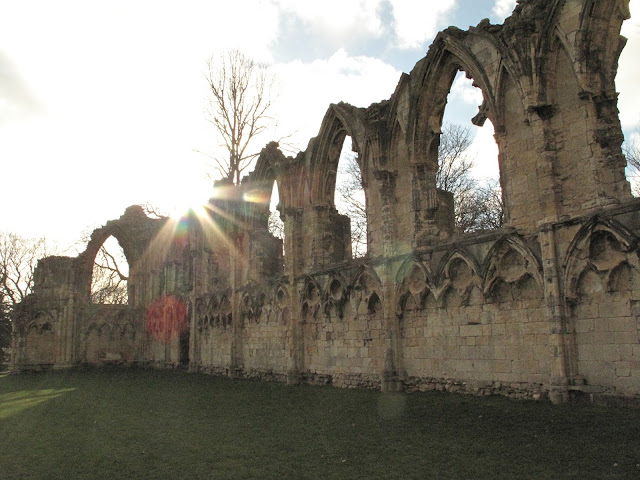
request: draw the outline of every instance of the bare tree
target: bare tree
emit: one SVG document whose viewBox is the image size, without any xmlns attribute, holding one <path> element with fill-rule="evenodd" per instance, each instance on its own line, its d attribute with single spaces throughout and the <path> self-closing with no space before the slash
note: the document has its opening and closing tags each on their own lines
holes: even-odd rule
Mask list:
<svg viewBox="0 0 640 480">
<path fill-rule="evenodd" d="M 472 143 L 471 128 L 456 124 L 444 124 L 442 130 L 442 134 L 438 154 L 438 163 L 439 167 L 436 177 L 436 186 L 444 191 L 451 192 L 454 198 L 455 225 L 458 232 L 463 233 L 501 228 L 503 220 L 503 207 L 500 187 L 497 179 L 488 179 L 481 181 L 471 176 L 471 172 L 474 166 L 474 159 L 469 156 L 468 150 Z"/>
<path fill-rule="evenodd" d="M 349 217 L 351 221 L 351 229 L 352 253 L 354 258 L 363 257 L 367 252 L 367 227 L 366 204 L 360 168 L 357 162 L 357 155 L 354 153 L 347 153 L 339 163 L 338 174 L 339 181 L 336 185 L 336 191 L 338 195 L 338 200 L 335 205 L 340 213 Z"/>
<path fill-rule="evenodd" d="M 640 198 L 640 128 L 638 128 L 630 138 L 623 143 L 623 153 L 625 154 L 627 162 L 628 175 L 631 185 L 633 195 Z"/>
<path fill-rule="evenodd" d="M 111 304 L 128 304 L 128 265 L 122 249 L 117 247 L 111 240 L 111 236 L 101 247 L 96 256 L 93 268 L 91 290 L 91 300 L 94 303 Z"/>
<path fill-rule="evenodd" d="M 442 129 L 442 133 L 438 153 L 438 170 L 436 176 L 436 187 L 445 191 L 453 193 L 455 198 L 460 194 L 474 189 L 476 185 L 476 181 L 471 175 L 471 171 L 474 166 L 474 160 L 468 154 L 468 150 L 472 143 L 471 131 L 470 128 L 457 124 L 445 124 Z"/>
<path fill-rule="evenodd" d="M 277 238 L 284 240 L 284 223 L 281 218 L 279 211 L 270 211 L 268 221 L 268 228 L 269 232 Z"/>
<path fill-rule="evenodd" d="M 34 274 L 38 260 L 49 254 L 49 248 L 44 238 L 33 239 L 27 238 L 11 233 L 0 232 L 0 349 L 9 347 L 11 339 L 11 316 L 15 306 L 24 300 L 31 292 L 33 288 Z M 0 364 L 2 359 L 0 354 Z"/>
<path fill-rule="evenodd" d="M 454 198 L 455 208 L 455 221 L 456 229 L 461 233 L 484 230 L 488 230 L 500 228 L 503 224 L 503 211 L 502 194 L 500 186 L 497 179 L 487 179 L 484 184 L 475 183 L 472 188 L 459 192 L 457 197 Z"/>
<path fill-rule="evenodd" d="M 13 305 L 21 302 L 33 289 L 33 276 L 38 260 L 49 254 L 49 248 L 44 238 L 34 239 L 25 238 L 12 233 L 0 233 L 0 286 L 6 303 Z"/>
<path fill-rule="evenodd" d="M 271 91 L 275 80 L 264 64 L 256 63 L 237 50 L 232 50 L 221 54 L 218 58 L 211 57 L 207 63 L 208 69 L 206 76 L 210 92 L 208 107 L 208 116 L 226 152 L 227 157 L 212 156 L 213 166 L 220 176 L 238 184 L 244 171 L 258 155 L 259 150 L 249 148 L 253 140 L 267 129 L 271 120 L 268 113 L 272 105 Z"/>
<path fill-rule="evenodd" d="M 436 177 L 436 187 L 452 193 L 454 197 L 455 225 L 458 232 L 462 233 L 500 228 L 503 222 L 503 210 L 501 190 L 497 179 L 491 179 L 480 182 L 471 175 L 475 160 L 468 155 L 468 150 L 472 143 L 470 128 L 455 124 L 444 124 L 438 155 L 439 168 Z M 367 246 L 366 207 L 360 170 L 356 160 L 356 156 L 352 154 L 341 160 L 338 173 L 339 180 L 336 186 L 338 197 L 337 205 L 340 212 L 349 216 L 351 220 L 352 236 L 352 248 L 355 257 L 366 255 Z"/>
</svg>

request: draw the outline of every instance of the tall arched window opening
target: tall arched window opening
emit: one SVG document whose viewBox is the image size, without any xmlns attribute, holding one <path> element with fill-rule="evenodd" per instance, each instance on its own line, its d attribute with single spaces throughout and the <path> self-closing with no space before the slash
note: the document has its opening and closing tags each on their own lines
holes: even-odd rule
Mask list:
<svg viewBox="0 0 640 480">
<path fill-rule="evenodd" d="M 277 238 L 284 240 L 284 223 L 277 208 L 279 204 L 279 194 L 277 181 L 274 181 L 271 196 L 269 208 L 268 228 L 270 233 Z"/>
<path fill-rule="evenodd" d="M 111 235 L 103 244 L 96 255 L 93 266 L 91 288 L 91 303 L 108 304 L 128 304 L 128 287 L 129 267 L 124 252 L 116 239 Z"/>
<path fill-rule="evenodd" d="M 438 170 L 436 178 L 436 187 L 454 194 L 455 226 L 458 233 L 495 229 L 502 226 L 503 216 L 502 194 L 499 181 L 498 148 L 494 136 L 494 129 L 490 120 L 485 119 L 482 127 L 474 127 L 470 122 L 471 118 L 477 117 L 479 108 L 483 103 L 482 91 L 476 87 L 462 70 L 455 76 L 447 100 L 447 105 L 443 117 L 438 155 Z"/>
<path fill-rule="evenodd" d="M 622 146 L 627 162 L 626 175 L 631 187 L 631 191 L 634 197 L 640 197 L 640 122 L 635 131 L 631 133 L 625 132 L 625 140 Z"/>
<path fill-rule="evenodd" d="M 367 241 L 367 223 L 366 200 L 361 171 L 357 161 L 357 153 L 352 151 L 352 138 L 346 135 L 341 151 L 337 171 L 334 204 L 340 214 L 348 216 L 351 223 L 351 233 L 352 255 L 354 259 L 366 256 L 368 246 Z"/>
</svg>

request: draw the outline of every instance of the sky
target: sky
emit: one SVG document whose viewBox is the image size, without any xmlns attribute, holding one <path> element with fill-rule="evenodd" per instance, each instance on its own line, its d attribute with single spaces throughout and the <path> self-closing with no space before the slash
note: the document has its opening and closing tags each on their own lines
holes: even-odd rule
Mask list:
<svg viewBox="0 0 640 480">
<path fill-rule="evenodd" d="M 218 148 L 213 131 L 205 116 L 207 90 L 204 75 L 207 59 L 233 47 L 258 61 L 268 63 L 278 78 L 278 99 L 272 115 L 279 121 L 262 143 L 290 134 L 293 149 L 304 150 L 310 138 L 316 135 L 329 104 L 344 101 L 360 107 L 390 98 L 402 72 L 409 72 L 424 55 L 437 32 L 452 24 L 465 29 L 485 18 L 500 24 L 513 10 L 516 0 L 261 0 L 210 1 L 119 0 L 101 1 L 0 0 L 0 153 L 1 177 L 0 230 L 28 237 L 44 236 L 64 247 L 78 241 L 85 232 L 120 216 L 128 205 L 149 203 L 169 213 L 205 201 L 213 193 L 204 152 L 214 154 Z M 621 58 L 617 81 L 622 125 L 628 138 L 640 124 L 640 97 L 635 91 L 640 72 L 640 0 L 631 0 L 632 18 L 623 24 L 623 33 L 629 40 Z M 476 114 L 482 95 L 462 77 L 453 84 L 445 120 L 465 123 Z M 478 160 L 475 176 L 497 176 L 497 152 L 489 121 L 486 127 L 473 130 L 476 135 L 472 149 Z"/>
</svg>

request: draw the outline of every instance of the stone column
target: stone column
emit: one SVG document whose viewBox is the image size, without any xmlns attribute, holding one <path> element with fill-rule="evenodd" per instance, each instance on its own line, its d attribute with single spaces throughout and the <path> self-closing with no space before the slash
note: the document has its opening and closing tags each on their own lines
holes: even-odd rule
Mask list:
<svg viewBox="0 0 640 480">
<path fill-rule="evenodd" d="M 426 165 L 416 163 L 413 167 L 413 179 L 412 184 L 413 196 L 414 232 L 413 247 L 415 248 L 432 244 L 440 240 L 448 238 L 453 234 L 454 226 L 453 195 L 436 188 L 436 172 L 428 169 Z"/>
<path fill-rule="evenodd" d="M 566 344 L 567 327 L 561 283 L 560 272 L 557 263 L 558 256 L 556 234 L 552 224 L 546 224 L 542 229 L 539 235 L 539 241 L 541 246 L 545 300 L 549 322 L 551 346 L 552 350 L 550 386 L 550 400 L 554 403 L 564 403 L 569 400 L 568 387 L 567 353 Z"/>
<path fill-rule="evenodd" d="M 229 251 L 230 259 L 230 285 L 231 289 L 230 298 L 232 313 L 232 339 L 230 349 L 230 355 L 231 363 L 229 367 L 229 376 L 236 379 L 241 373 L 243 361 L 242 354 L 242 330 L 240 306 L 241 298 L 238 289 L 242 282 L 242 262 L 247 260 L 239 257 L 246 254 L 247 250 L 243 248 L 244 232 L 229 232 L 232 244 L 232 246 Z"/>
<path fill-rule="evenodd" d="M 304 211 L 303 219 L 304 229 L 302 233 L 303 237 L 304 252 L 300 252 L 306 254 L 304 263 L 308 270 L 315 270 L 324 268 L 352 259 L 351 244 L 350 220 L 347 216 L 339 214 L 335 208 L 330 206 L 315 206 Z"/>
<path fill-rule="evenodd" d="M 297 279 L 304 266 L 304 236 L 304 228 L 303 221 L 305 212 L 301 209 L 290 208 L 285 210 L 284 215 L 285 241 L 285 273 L 289 278 L 290 292 L 289 305 L 290 329 L 288 349 L 289 362 L 287 370 L 287 385 L 295 385 L 300 383 L 301 375 L 304 370 L 304 329 L 300 312 L 300 293 Z"/>
<path fill-rule="evenodd" d="M 399 337 L 399 331 L 397 319 L 395 313 L 395 270 L 393 262 L 385 262 L 380 273 L 384 298 L 383 306 L 384 326 L 387 333 L 385 358 L 380 376 L 382 392 L 388 392 L 399 391 L 402 387 L 399 373 L 402 369 L 402 352 L 398 341 Z M 396 173 L 387 171 L 378 171 L 373 174 L 381 194 L 381 201 L 383 244 L 382 249 L 385 258 L 392 258 L 397 252 L 396 186 Z"/>
<path fill-rule="evenodd" d="M 74 315 L 75 311 L 73 307 L 73 298 L 67 299 L 60 298 L 60 302 L 61 308 L 58 314 L 59 335 L 54 368 L 69 368 L 77 359 L 80 339 L 77 333 L 77 320 Z"/>
</svg>

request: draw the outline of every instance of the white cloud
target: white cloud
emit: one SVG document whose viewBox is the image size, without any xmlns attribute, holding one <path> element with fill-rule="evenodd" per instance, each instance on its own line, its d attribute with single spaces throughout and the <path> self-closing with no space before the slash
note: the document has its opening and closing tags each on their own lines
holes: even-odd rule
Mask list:
<svg viewBox="0 0 640 480">
<path fill-rule="evenodd" d="M 273 66 L 282 82 L 282 91 L 287 95 L 282 95 L 279 102 L 279 112 L 277 117 L 283 119 L 279 129 L 283 133 L 297 132 L 293 142 L 304 151 L 310 138 L 317 135 L 324 115 L 330 104 L 343 101 L 359 107 L 366 107 L 373 103 L 389 98 L 393 92 L 402 73 L 379 59 L 361 56 L 352 57 L 344 50 L 339 50 L 329 58 L 306 63 L 298 61 Z"/>
<path fill-rule="evenodd" d="M 487 120 L 482 128 L 473 127 L 472 133 L 476 135 L 468 151 L 469 155 L 474 159 L 475 166 L 472 171 L 473 177 L 482 180 L 490 178 L 499 178 L 498 154 L 499 152 L 497 144 L 494 137 L 494 128 L 491 122 Z"/>
<path fill-rule="evenodd" d="M 483 103 L 483 96 L 482 91 L 478 88 L 473 86 L 473 81 L 465 76 L 464 72 L 459 72 L 452 85 L 450 92 L 452 99 L 457 99 L 467 104 L 478 107 Z"/>
<path fill-rule="evenodd" d="M 496 1 L 493 7 L 492 12 L 497 18 L 494 20 L 501 22 L 507 17 L 511 15 L 516 5 L 516 0 L 496 0 Z"/>
<path fill-rule="evenodd" d="M 376 37 L 382 34 L 382 24 L 378 12 L 382 0 L 361 0 L 351 1 L 337 0 L 311 1 L 289 0 L 274 0 L 275 4 L 281 8 L 283 12 L 295 15 L 307 25 L 313 32 L 330 43 L 339 43 L 356 36 L 371 36 Z"/>
<path fill-rule="evenodd" d="M 331 45 L 343 45 L 356 38 L 379 38 L 388 27 L 393 27 L 400 48 L 413 48 L 420 47 L 434 36 L 443 25 L 441 24 L 444 14 L 451 10 L 457 0 L 442 0 L 435 5 L 431 2 L 416 2 L 412 0 L 359 0 L 355 1 L 329 0 L 318 2 L 291 0 L 273 0 L 284 12 L 295 15 L 306 24 L 310 30 Z M 393 25 L 383 25 L 381 11 L 386 4 L 391 6 L 393 21 Z"/>
<path fill-rule="evenodd" d="M 437 2 L 406 0 L 391 0 L 395 25 L 395 29 L 398 40 L 398 46 L 401 48 L 414 48 L 421 47 L 423 43 L 433 38 L 440 28 L 442 27 L 441 22 L 444 15 L 452 9 L 456 5 L 456 0 L 441 0 Z"/>
</svg>

